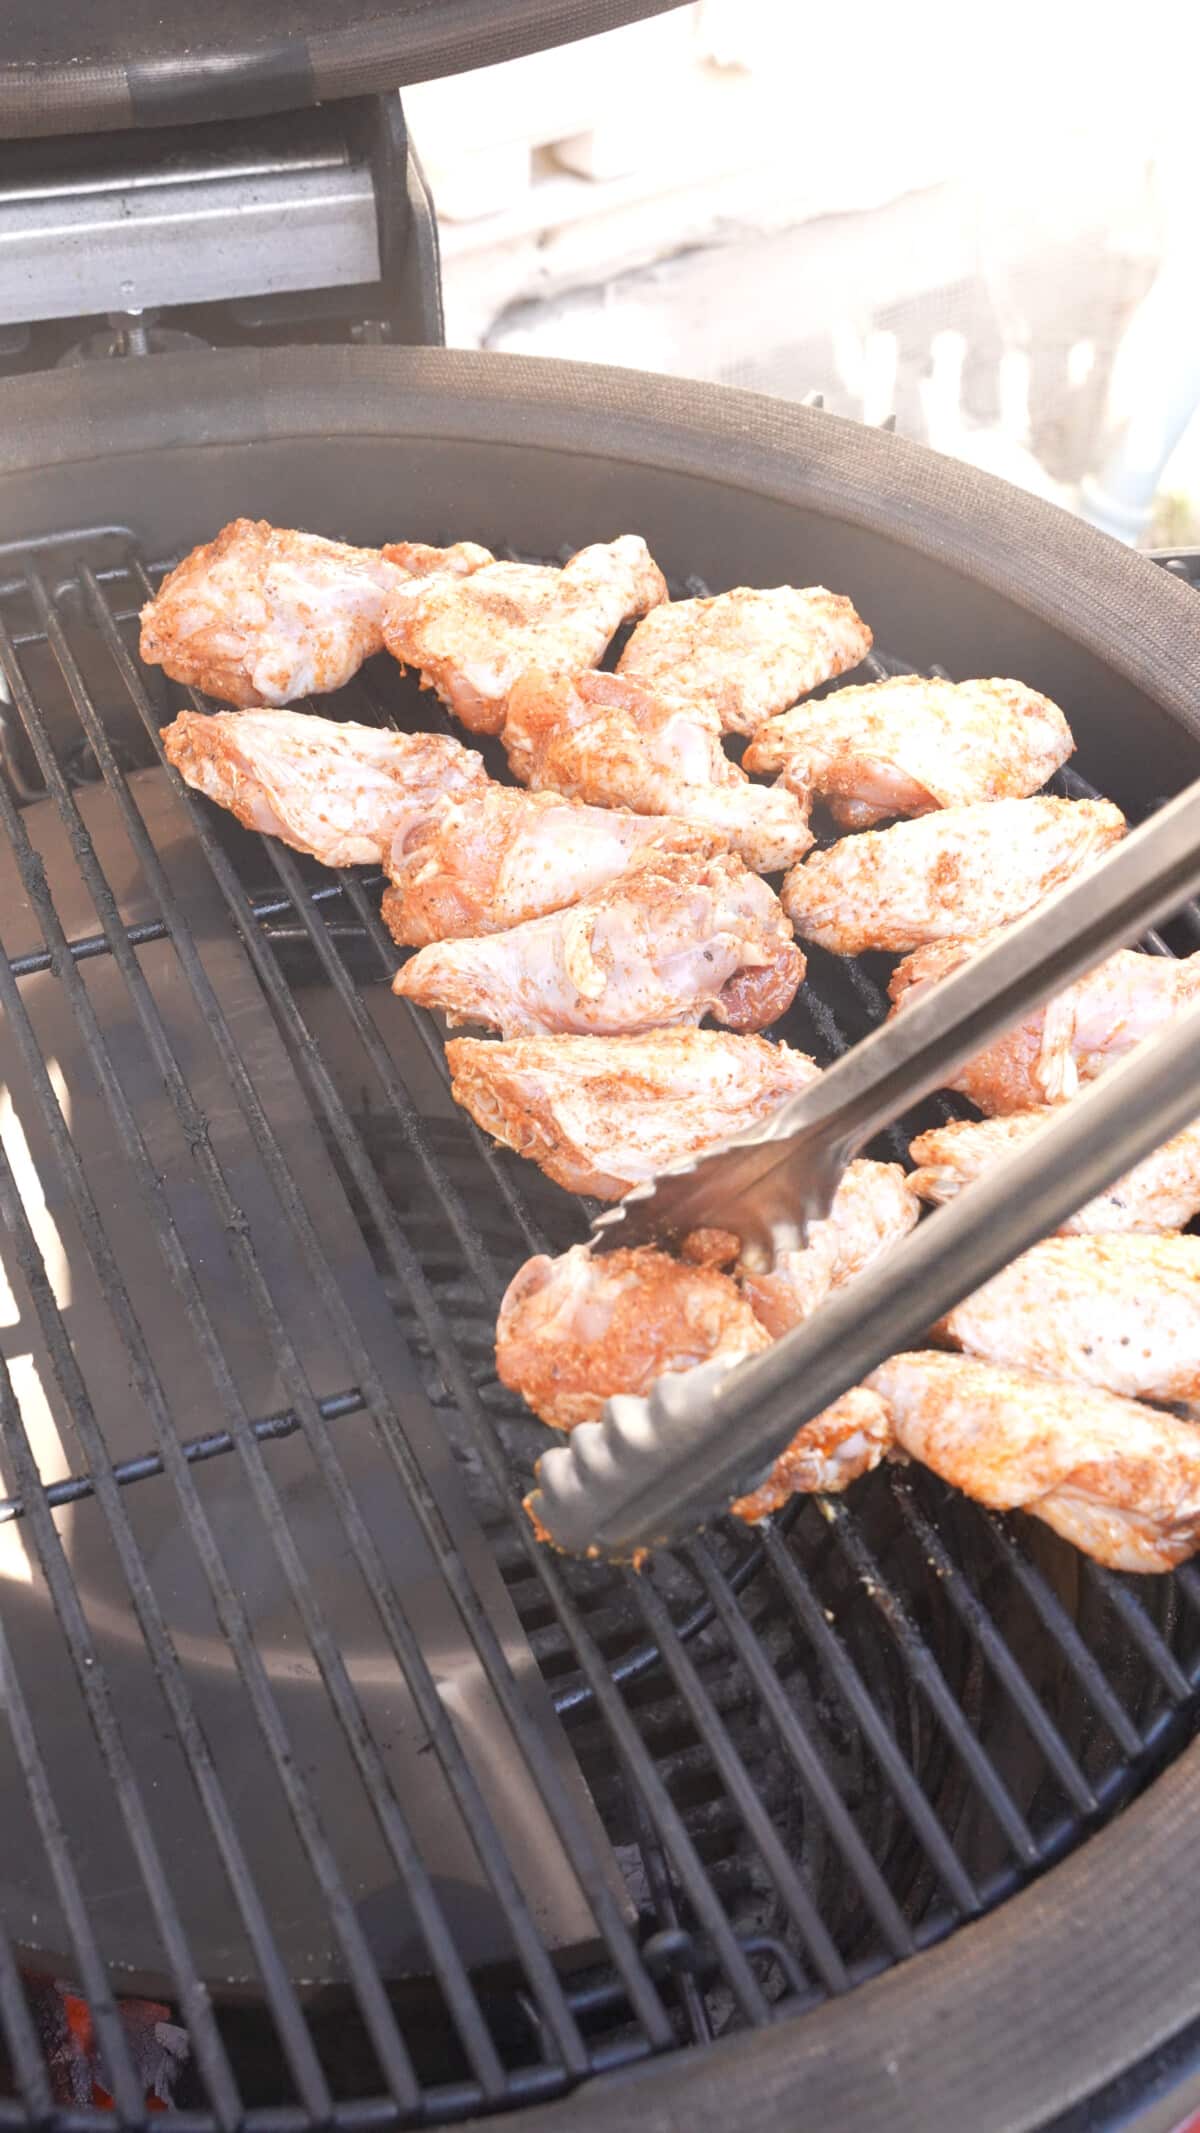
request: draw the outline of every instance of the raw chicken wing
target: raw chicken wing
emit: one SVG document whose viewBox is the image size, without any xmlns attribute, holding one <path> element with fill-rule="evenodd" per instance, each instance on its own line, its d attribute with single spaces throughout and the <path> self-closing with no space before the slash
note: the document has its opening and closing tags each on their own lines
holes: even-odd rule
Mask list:
<svg viewBox="0 0 1200 2133">
<path fill-rule="evenodd" d="M 870 648 L 873 636 L 848 599 L 817 587 L 802 590 L 786 586 L 770 589 L 737 588 L 715 597 L 673 602 L 655 608 L 634 632 L 617 666 L 620 674 L 682 704 L 705 706 L 716 712 L 724 732 L 752 734 L 765 720 L 823 682 L 858 664 Z"/>
<path fill-rule="evenodd" d="M 1000 679 L 953 682 L 912 675 L 840 690 L 819 701 L 801 704 L 760 726 L 742 761 L 746 770 L 783 773 L 786 783 L 824 798 L 836 823 L 845 830 L 866 829 L 893 816 L 920 816 L 935 809 L 1034 794 L 1071 754 L 1074 739 L 1058 706 L 1017 681 Z"/>
<path fill-rule="evenodd" d="M 1189 1402 L 1200 1396 L 1200 1238 L 1178 1235 L 1055 1236 L 1038 1244 L 949 1313 L 938 1331 L 955 1346 L 988 1360 L 1005 1362 L 1046 1375 L 1078 1380 L 1129 1397 Z"/>
<path fill-rule="evenodd" d="M 1091 1234 L 1121 1232 L 1161 1233 L 1183 1229 L 1200 1210 L 1200 1125 L 1199 1121 L 1169 1141 L 1060 1225 L 1059 1234 Z M 989 1119 L 950 1122 L 914 1138 L 909 1153 L 921 1167 L 911 1174 L 909 1183 L 923 1200 L 943 1205 L 1032 1136 L 1057 1114 L 1052 1106 Z"/>
<path fill-rule="evenodd" d="M 721 746 L 719 720 L 709 708 L 680 706 L 618 675 L 599 672 L 554 676 L 533 669 L 518 680 L 510 694 L 503 738 L 513 774 L 536 790 L 550 789 L 602 806 L 629 808 L 639 813 L 676 815 L 715 831 L 759 872 L 783 871 L 812 846 L 805 801 L 784 787 L 754 786 Z"/>
<path fill-rule="evenodd" d="M 1165 1572 L 1200 1547 L 1200 1429 L 1173 1416 L 1106 1393 L 955 1355 L 923 1352 L 894 1356 L 867 1380 L 890 1410 L 898 1446 L 963 1492 L 996 1510 L 1024 1508 L 1100 1562 L 1116 1570 Z"/>
<path fill-rule="evenodd" d="M 568 1190 L 613 1200 L 669 1165 L 757 1122 L 818 1076 L 819 1069 L 806 1055 L 755 1036 L 678 1027 L 627 1037 L 566 1036 L 517 1038 L 501 1043 L 459 1038 L 446 1045 L 453 1094 L 484 1130 L 538 1164 L 549 1177 Z"/>
<path fill-rule="evenodd" d="M 752 1492 L 734 1500 L 730 1507 L 733 1514 L 753 1524 L 783 1506 L 793 1494 L 838 1494 L 853 1481 L 877 1466 L 893 1442 L 892 1424 L 886 1403 L 865 1385 L 849 1391 L 798 1432 L 791 1445 L 780 1454 L 763 1483 Z"/>
<path fill-rule="evenodd" d="M 595 1258 L 582 1244 L 554 1259 L 542 1255 L 527 1262 L 513 1279 L 501 1303 L 496 1334 L 496 1365 L 501 1382 L 519 1392 L 542 1421 L 564 1430 L 599 1417 L 610 1395 L 645 1392 L 660 1375 L 685 1371 L 721 1355 L 733 1362 L 768 1345 L 768 1337 L 731 1279 L 721 1272 L 686 1265 L 655 1248 L 619 1249 Z"/>
<path fill-rule="evenodd" d="M 742 1273 L 742 1288 L 758 1317 L 775 1339 L 810 1317 L 828 1293 L 852 1280 L 885 1250 L 914 1229 L 921 1207 L 901 1166 L 858 1159 L 846 1167 L 827 1217 L 811 1225 L 804 1249 L 780 1254 L 769 1274 Z"/>
<path fill-rule="evenodd" d="M 853 956 L 873 948 L 902 953 L 953 934 L 982 931 L 1012 922 L 1098 857 L 1123 835 L 1126 821 L 1118 808 L 1106 801 L 1072 801 L 1039 796 L 949 809 L 842 840 L 810 857 L 789 872 L 781 894 L 799 935 L 837 953 Z"/>
<path fill-rule="evenodd" d="M 629 1034 L 701 1020 L 709 1012 L 731 1029 L 761 1029 L 789 1006 L 806 967 L 777 898 L 736 856 L 725 853 L 711 860 L 649 856 L 569 909 L 488 937 L 447 942 L 423 948 L 398 974 L 393 989 L 424 1006 L 443 1009 L 451 1022 L 477 1022 L 497 1028 L 506 1036 L 539 1033 Z"/>
<path fill-rule="evenodd" d="M 497 932 L 565 906 L 619 876 L 639 852 L 712 856 L 722 848 L 721 840 L 686 823 L 573 804 L 553 794 L 533 794 L 490 783 L 459 797 L 445 797 L 421 825 L 394 842 L 387 865 L 392 885 L 383 897 L 383 917 L 400 946 L 420 946 L 439 940 Z"/>
<path fill-rule="evenodd" d="M 384 550 L 362 549 L 259 521 L 239 518 L 177 565 L 142 611 L 140 651 L 144 663 L 161 666 L 172 678 L 239 707 L 280 706 L 311 693 L 325 693 L 343 686 L 383 644 L 381 622 L 385 595 L 413 577 L 435 570 L 457 576 L 492 560 L 489 551 L 466 542 L 444 550 L 403 543 Z"/>
<path fill-rule="evenodd" d="M 1200 952 L 1182 960 L 1123 949 L 1074 983 L 960 1070 L 948 1084 L 989 1114 L 1001 1114 L 1065 1100 L 1142 1040 L 1169 1024 L 1200 992 Z M 904 960 L 893 973 L 888 989 L 897 1009 L 922 986 L 937 981 L 987 945 L 986 941 L 945 940 Z"/>
<path fill-rule="evenodd" d="M 395 838 L 403 838 L 428 817 L 443 795 L 486 790 L 488 781 L 482 758 L 447 735 L 405 734 L 283 709 L 211 714 L 184 711 L 161 733 L 167 758 L 189 784 L 232 812 L 248 828 L 272 835 L 334 867 L 383 862 Z"/>
<path fill-rule="evenodd" d="M 419 670 L 422 687 L 432 687 L 452 712 L 472 730 L 495 734 L 503 729 L 508 694 L 520 674 L 535 665 L 550 673 L 574 673 L 597 663 L 620 624 L 643 614 L 666 597 L 666 583 L 640 537 L 630 535 L 580 550 L 564 567 L 493 562 L 464 581 L 442 576 L 400 587 L 386 600 L 382 635 L 396 659 Z"/>
</svg>

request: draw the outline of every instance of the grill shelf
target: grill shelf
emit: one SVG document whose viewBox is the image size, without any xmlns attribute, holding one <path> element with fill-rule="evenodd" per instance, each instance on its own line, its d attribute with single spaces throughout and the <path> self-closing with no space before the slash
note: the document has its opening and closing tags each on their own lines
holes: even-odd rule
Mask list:
<svg viewBox="0 0 1200 2133">
<path fill-rule="evenodd" d="M 133 618 L 154 576 L 107 533 L 78 537 L 74 562 L 14 569 L 0 590 L 5 742 L 33 804 L 21 811 L 0 778 L 0 813 L 35 925 L 0 958 L 0 1008 L 34 1100 L 20 1124 L 51 1151 L 59 1215 L 76 1225 L 145 1427 L 144 1448 L 110 1442 L 12 1133 L 0 1142 L 0 1205 L 16 1310 L 39 1329 L 68 1469 L 45 1476 L 6 1363 L 0 1363 L 1 1523 L 25 1538 L 29 1579 L 46 1590 L 161 1957 L 160 1982 L 192 2039 L 193 2070 L 176 2097 L 194 2127 L 431 2124 L 554 2095 L 591 2073 L 802 2010 L 940 1939 L 1062 1855 L 1147 1781 L 1191 1729 L 1200 1677 L 1200 1572 L 1133 1581 L 1101 1571 L 1028 1522 L 987 1515 L 918 1470 L 882 1470 L 841 1501 L 796 1503 L 756 1534 L 723 1525 L 640 1575 L 556 1559 L 533 1541 L 519 1501 L 545 1433 L 494 1380 L 490 1336 L 500 1292 L 523 1255 L 582 1235 L 586 1211 L 484 1137 L 448 1100 L 434 1025 L 384 988 L 397 956 L 377 914 L 377 876 L 324 872 L 235 828 L 158 766 L 157 729 L 184 700 L 134 659 Z M 412 1357 L 476 1525 L 466 1537 L 413 1445 L 397 1391 L 343 1289 L 211 963 L 211 905 L 199 912 L 160 837 L 184 823 L 226 941 L 239 946 Z M 149 1798 L 62 1519 L 75 1509 L 111 1550 L 207 1835 L 253 1964 L 234 1994 L 198 1959 L 159 1798 Z M 137 1511 L 164 1493 L 202 1569 L 237 1698 L 331 1923 L 341 1986 L 316 1993 L 295 1967 L 221 1740 L 208 1735 L 188 1640 Z M 257 1547 L 273 1555 L 344 1757 L 347 1811 L 373 1821 L 423 1954 L 420 1963 L 381 1963 L 324 1783 L 293 1750 L 278 1671 L 264 1662 L 249 1579 L 232 1575 L 204 1478 L 237 1467 Z M 307 1555 L 286 1445 L 362 1577 L 388 1682 L 405 1696 L 503 1925 L 503 1961 L 450 1913 L 370 1702 L 338 1635 L 336 1564 Z M 45 1693 L 0 1628 L 0 1666 L 10 1750 L 65 1934 L 53 1951 L 88 1998 L 118 2115 L 140 2125 L 144 2100 L 111 1995 L 123 1986 L 79 1864 L 84 1836 L 61 1808 L 62 1772 L 45 1746 Z M 71 1121 L 74 1105 L 26 999 L 34 979 L 61 995 L 217 1402 L 212 1425 L 186 1434 Z M 207 1271 L 163 1182 L 158 1114 L 143 1116 L 91 987 L 97 969 L 113 972 L 194 1164 L 193 1191 L 220 1228 L 280 1393 L 256 1407 L 223 1350 Z M 281 1310 L 263 1225 L 240 1205 L 223 1164 L 223 1121 L 201 1105 L 157 989 L 166 968 L 208 1030 L 227 1100 L 254 1144 L 287 1245 L 335 1335 L 342 1378 L 315 1385 L 302 1332 Z M 510 1745 L 500 1780 L 467 1735 L 361 1481 L 363 1460 L 399 1481 L 435 1581 Z M 784 1035 L 827 1061 L 878 1019 L 885 1005 L 872 959 L 847 966 L 817 952 Z M 47 2075 L 20 1984 L 13 1892 L 0 1890 L 0 2016 L 12 2077 L 0 2124 L 51 2115 Z M 555 1897 L 576 1930 L 555 1932 L 503 1814 L 503 1780 L 515 1770 L 539 1810 L 550 1883 L 570 1860 L 579 1890 Z M 332 707 L 354 718 L 428 724 L 430 701 L 379 660 Z M 37 826 L 53 814 L 96 920 L 65 934 Z M 482 1532 L 520 1634 L 489 1604 L 472 1547 Z M 1193 912 L 1148 946 L 1190 950 L 1200 928 Z M 1059 789 L 1093 790 L 1074 770 Z"/>
</svg>

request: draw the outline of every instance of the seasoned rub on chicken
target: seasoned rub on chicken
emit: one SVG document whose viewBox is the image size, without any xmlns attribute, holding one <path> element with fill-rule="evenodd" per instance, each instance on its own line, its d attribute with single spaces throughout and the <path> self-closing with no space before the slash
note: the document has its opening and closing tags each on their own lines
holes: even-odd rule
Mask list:
<svg viewBox="0 0 1200 2133">
<path fill-rule="evenodd" d="M 1025 1509 L 1104 1565 L 1121 1571 L 1168 1571 L 1200 1547 L 1200 1428 L 1166 1413 L 1114 1395 L 957 1355 L 922 1352 L 894 1356 L 867 1380 L 889 1407 L 898 1446 L 964 1493 L 997 1510 Z"/>
<path fill-rule="evenodd" d="M 947 936 L 981 932 L 1012 922 L 1103 854 L 1126 830 L 1122 812 L 1108 801 L 1074 801 L 1038 796 L 953 808 L 844 839 L 793 867 L 784 882 L 783 900 L 799 935 L 839 954 L 854 955 L 873 949 L 903 953 Z"/>
<path fill-rule="evenodd" d="M 1143 1040 L 1168 1025 L 1200 992 L 1200 953 L 1179 960 L 1123 949 L 1074 983 L 961 1069 L 948 1084 L 989 1114 L 1001 1114 L 1064 1101 Z M 889 991 L 897 1010 L 923 986 L 938 981 L 988 944 L 982 940 L 946 940 L 905 959 L 892 974 Z"/>
<path fill-rule="evenodd" d="M 394 657 L 419 671 L 422 687 L 431 687 L 454 714 L 473 731 L 497 734 L 503 729 L 508 694 L 520 674 L 535 665 L 550 673 L 573 673 L 596 664 L 621 622 L 632 620 L 666 598 L 666 584 L 641 537 L 630 535 L 581 549 L 563 568 L 494 561 L 468 579 L 455 581 L 441 575 L 422 584 L 401 585 L 385 602 L 383 637 Z"/>
<path fill-rule="evenodd" d="M 819 587 L 801 589 L 785 586 L 771 589 L 738 588 L 714 597 L 672 602 L 656 607 L 634 632 L 618 664 L 619 674 L 679 703 L 706 706 L 717 713 L 723 731 L 751 734 L 766 720 L 821 683 L 857 665 L 871 648 L 872 634 L 848 599 Z"/>
<path fill-rule="evenodd" d="M 383 897 L 383 917 L 400 946 L 421 946 L 440 940 L 497 932 L 563 907 L 618 877 L 638 854 L 715 856 L 723 841 L 687 823 L 574 804 L 552 794 L 533 794 L 490 783 L 440 802 L 419 826 L 393 843 L 387 866 L 392 885 Z"/>
<path fill-rule="evenodd" d="M 950 1312 L 938 1330 L 950 1343 L 982 1358 L 1085 1383 L 1130 1397 L 1189 1402 L 1200 1396 L 1200 1239 L 1179 1235 L 1120 1234 L 1053 1237 L 1039 1243 Z"/>
<path fill-rule="evenodd" d="M 768 886 L 731 853 L 708 860 L 651 855 L 568 910 L 527 922 L 504 933 L 426 946 L 399 971 L 393 989 L 423 1006 L 442 1009 L 452 1023 L 473 1022 L 497 1028 L 506 1036 L 556 1032 L 619 1035 L 701 1021 L 708 1012 L 732 1029 L 762 1029 L 790 1005 L 806 967 L 778 900 Z"/>
<path fill-rule="evenodd" d="M 170 677 L 239 707 L 277 706 L 342 687 L 383 644 L 381 620 L 386 593 L 434 570 L 457 578 L 491 561 L 490 551 L 467 542 L 445 550 L 403 543 L 382 550 L 357 548 L 312 535 L 242 518 L 226 526 L 214 540 L 193 550 L 166 578 L 142 611 L 140 653 L 144 663 L 161 666 Z"/>
<path fill-rule="evenodd" d="M 1091 1234 L 1128 1232 L 1161 1233 L 1183 1229 L 1200 1210 L 1200 1120 L 1169 1141 L 1060 1225 L 1060 1234 Z M 910 1184 L 919 1197 L 934 1204 L 944 1204 L 1043 1128 L 1056 1114 L 1056 1107 L 1045 1107 L 982 1120 L 953 1121 L 918 1136 L 911 1142 L 910 1156 L 921 1166 L 910 1175 Z"/>
<path fill-rule="evenodd" d="M 708 1268 L 688 1266 L 653 1247 L 622 1249 L 595 1258 L 582 1244 L 558 1257 L 535 1256 L 518 1271 L 501 1302 L 496 1333 L 496 1365 L 501 1382 L 519 1392 L 537 1416 L 563 1430 L 599 1418 L 608 1397 L 618 1393 L 644 1393 L 660 1375 L 684 1371 L 723 1355 L 733 1362 L 768 1345 L 768 1337 L 729 1276 Z"/>
<path fill-rule="evenodd" d="M 759 1121 L 820 1073 L 807 1055 L 756 1036 L 678 1028 L 625 1037 L 567 1036 L 516 1038 L 503 1043 L 457 1038 L 446 1045 L 453 1095 L 487 1133 L 534 1161 L 563 1189 L 613 1200 L 669 1165 Z"/>
<path fill-rule="evenodd" d="M 758 872 L 782 871 L 812 846 L 806 802 L 783 786 L 754 786 L 722 749 L 719 720 L 709 708 L 680 706 L 619 675 L 597 672 L 555 676 L 533 669 L 519 679 L 510 693 L 503 739 L 513 774 L 536 790 L 549 789 L 602 806 L 629 808 L 639 813 L 676 815 L 717 832 Z"/>
<path fill-rule="evenodd" d="M 801 704 L 760 726 L 742 761 L 746 770 L 782 773 L 787 784 L 824 798 L 837 825 L 846 830 L 867 829 L 891 817 L 921 815 L 940 808 L 1032 795 L 1073 752 L 1073 738 L 1063 714 L 1052 701 L 1014 680 L 1000 679 L 952 681 L 905 675 L 839 691 L 819 701 Z"/>
<path fill-rule="evenodd" d="M 754 1491 L 732 1501 L 731 1513 L 752 1524 L 782 1507 L 794 1494 L 839 1494 L 853 1481 L 876 1467 L 894 1442 L 891 1418 L 885 1402 L 865 1385 L 850 1390 L 797 1433 L 790 1446 L 777 1458 L 765 1480 Z"/>
<path fill-rule="evenodd" d="M 779 1255 L 770 1273 L 742 1273 L 741 1285 L 758 1318 L 776 1339 L 808 1318 L 830 1292 L 850 1282 L 888 1248 L 914 1229 L 921 1207 L 901 1166 L 862 1159 L 851 1162 L 843 1174 L 827 1217 L 810 1225 L 806 1247 Z"/>
<path fill-rule="evenodd" d="M 481 756 L 449 737 L 430 733 L 404 734 L 284 709 L 206 715 L 184 711 L 162 732 L 165 754 L 187 783 L 232 812 L 247 827 L 275 837 L 333 867 L 383 862 L 394 840 L 409 834 L 430 815 L 442 797 L 486 790 L 489 782 Z"/>
</svg>

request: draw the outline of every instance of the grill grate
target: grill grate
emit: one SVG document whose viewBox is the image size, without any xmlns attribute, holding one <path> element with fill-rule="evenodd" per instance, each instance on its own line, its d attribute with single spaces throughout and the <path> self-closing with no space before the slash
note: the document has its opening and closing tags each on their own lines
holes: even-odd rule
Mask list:
<svg viewBox="0 0 1200 2133">
<path fill-rule="evenodd" d="M 1039 1528 L 986 1515 L 920 1472 L 878 1472 L 847 1501 L 797 1503 L 757 1534 L 721 1527 L 641 1575 L 555 1559 L 532 1540 L 519 1500 L 544 1434 L 494 1378 L 490 1335 L 499 1294 L 521 1256 L 577 1237 L 585 1212 L 483 1137 L 448 1100 L 434 1026 L 382 987 L 395 962 L 369 875 L 328 875 L 218 817 L 158 764 L 157 730 L 180 701 L 132 657 L 132 619 L 153 579 L 100 536 L 65 576 L 13 575 L 0 590 L 6 745 L 19 758 L 21 810 L 0 778 L 0 815 L 24 898 L 21 939 L 6 919 L 0 1003 L 27 1094 L 0 1136 L 0 1209 L 14 1310 L 0 1361 L 1 1523 L 18 1542 L 24 1591 L 44 1603 L 61 1670 L 44 1682 L 24 1636 L 0 1630 L 7 1755 L 22 1784 L 30 1846 L 61 1923 L 53 1952 L 91 2002 L 107 2086 L 125 2123 L 141 2123 L 144 2101 L 111 1995 L 123 1977 L 112 1914 L 97 1903 L 91 1837 L 49 1735 L 47 1696 L 70 1676 L 93 1735 L 98 1817 L 113 1825 L 159 1980 L 192 2041 L 194 2068 L 176 2099 L 204 2127 L 423 2124 L 549 2096 L 595 2071 L 802 2009 L 939 1939 L 1058 1857 L 1142 1784 L 1187 1734 L 1200 1678 L 1200 1575 L 1128 1582 L 1085 1563 Z M 433 1480 L 414 1410 L 341 1276 L 212 955 L 214 941 L 239 957 L 392 1313 L 455 1471 L 450 1495 Z M 228 1910 L 250 1955 L 236 1992 L 222 1991 L 164 1804 L 132 1748 L 129 1690 L 79 1564 L 95 1546 L 111 1551 L 140 1657 Z M 329 1922 L 331 1984 L 317 1994 L 296 1950 L 195 1660 L 196 1627 L 161 1564 L 162 1535 L 180 1533 L 198 1563 L 212 1639 L 279 1827 Z M 139 1289 L 47 1035 L 47 986 L 67 1023 L 193 1355 L 208 1425 L 187 1430 L 150 1316 L 158 1288 Z M 415 1799 L 397 1782 L 387 1712 L 341 1630 L 341 1584 L 357 1578 L 372 1616 L 371 1664 L 410 1715 L 427 1771 L 503 1932 L 486 1950 L 451 1896 Z M 12 2082 L 4 2123 L 46 2119 L 52 2097 L 19 1979 L 37 1940 L 18 1888 L 0 1892 L 0 2011 Z M 881 1016 L 879 971 L 816 953 L 785 1035 L 827 1061 Z M 258 1559 L 269 1559 L 326 1732 L 341 1744 L 338 1784 L 297 1749 L 286 1673 L 256 1611 Z M 27 1153 L 37 1147 L 40 1196 L 77 1238 L 129 1396 L 117 1427 L 56 1263 Z M 223 1239 L 243 1317 L 269 1365 L 257 1378 L 228 1352 L 227 1325 L 189 1211 L 194 1200 Z M 361 1870 L 346 1848 L 359 1823 L 374 1826 L 376 1876 L 413 1922 L 406 1960 L 382 1956 Z M 446 1608 L 437 1648 L 398 1545 L 372 1509 L 385 1470 L 411 1510 L 411 1540 Z M 422 724 L 429 713 L 399 673 L 368 671 L 342 696 L 347 716 Z M 553 1901 L 515 1849 L 506 1785 L 537 1806 Z M 328 1334 L 319 1371 L 293 1295 L 280 1302 L 281 1254 L 293 1261 Z M 228 1158 L 227 1113 L 250 1138 L 265 1197 L 244 1206 Z M 56 1437 L 39 1428 L 20 1373 L 35 1330 Z M 181 1040 L 176 993 L 208 1035 L 215 1081 Z M 492 1715 L 481 1738 L 458 1699 L 464 1673 L 479 1677 Z M 247 1523 L 236 1546 L 226 1527 L 232 1495 L 208 1487 L 236 1470 Z M 188 1151 L 188 1193 L 181 1198 L 162 1152 L 168 1126 Z M 65 927 L 56 899 L 66 879 L 84 922 Z M 571 1934 L 547 1925 L 556 1901 L 576 1920 Z M 147 1072 L 129 1078 L 131 1030 Z"/>
</svg>

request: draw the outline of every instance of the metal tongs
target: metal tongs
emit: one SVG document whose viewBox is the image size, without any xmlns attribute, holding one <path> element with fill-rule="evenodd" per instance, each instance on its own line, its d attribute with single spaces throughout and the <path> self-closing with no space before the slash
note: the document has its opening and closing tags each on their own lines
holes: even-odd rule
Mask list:
<svg viewBox="0 0 1200 2133">
<path fill-rule="evenodd" d="M 1200 1113 L 1200 1007 L 1200 1001 L 1063 1109 L 1062 1114 L 773 1346 L 741 1364 L 719 1359 L 659 1381 L 647 1397 L 615 1396 L 598 1422 L 576 1426 L 565 1445 L 543 1454 L 529 1508 L 549 1541 L 566 1552 L 628 1558 L 691 1532 L 760 1484 L 774 1460 L 808 1421 Z M 1200 786 L 1197 782 L 1091 868 L 957 971 L 928 989 L 761 1124 L 639 1187 L 594 1225 L 593 1250 L 673 1239 L 709 1225 L 741 1236 L 745 1254 L 760 1265 L 803 1243 L 808 1224 L 826 1214 L 844 1167 L 864 1144 L 1032 1009 L 1172 911 L 1200 888 Z"/>
</svg>

